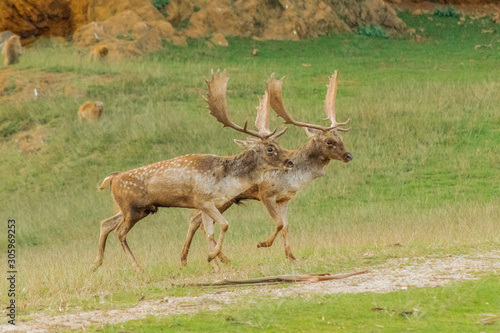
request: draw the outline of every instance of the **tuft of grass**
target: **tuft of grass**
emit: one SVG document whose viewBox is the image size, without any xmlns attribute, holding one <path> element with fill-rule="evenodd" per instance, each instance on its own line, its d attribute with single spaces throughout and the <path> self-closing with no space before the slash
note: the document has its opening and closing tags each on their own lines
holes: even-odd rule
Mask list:
<svg viewBox="0 0 500 333">
<path fill-rule="evenodd" d="M 161 12 L 162 12 L 165 7 L 170 3 L 170 0 L 151 0 L 153 6 Z"/>
<path fill-rule="evenodd" d="M 452 5 L 451 4 L 445 7 L 439 6 L 437 6 L 434 10 L 433 15 L 440 17 L 445 17 L 460 18 L 463 14 Z"/>
<path fill-rule="evenodd" d="M 356 29 L 356 34 L 368 37 L 379 38 L 387 39 L 389 38 L 389 34 L 387 32 L 383 27 L 379 26 L 365 25 L 367 26 L 361 26 Z"/>
</svg>

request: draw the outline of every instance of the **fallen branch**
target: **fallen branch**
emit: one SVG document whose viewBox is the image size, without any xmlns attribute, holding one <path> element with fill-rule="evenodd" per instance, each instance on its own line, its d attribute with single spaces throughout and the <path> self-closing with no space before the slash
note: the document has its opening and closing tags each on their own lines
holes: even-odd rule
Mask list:
<svg viewBox="0 0 500 333">
<path fill-rule="evenodd" d="M 225 279 L 219 282 L 207 283 L 174 285 L 180 287 L 188 287 L 192 286 L 205 287 L 219 287 L 239 285 L 252 285 L 275 284 L 289 283 L 304 282 L 308 282 L 312 283 L 331 280 L 342 279 L 353 276 L 367 273 L 370 271 L 366 270 L 351 273 L 335 275 L 331 275 L 327 273 L 297 275 L 280 275 L 244 280 L 229 280 Z"/>
</svg>

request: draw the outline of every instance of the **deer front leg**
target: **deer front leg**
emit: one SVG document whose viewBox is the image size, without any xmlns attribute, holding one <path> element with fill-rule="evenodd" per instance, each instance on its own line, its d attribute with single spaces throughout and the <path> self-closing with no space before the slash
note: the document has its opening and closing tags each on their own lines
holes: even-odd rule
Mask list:
<svg viewBox="0 0 500 333">
<path fill-rule="evenodd" d="M 210 251 L 208 260 L 210 261 L 216 257 L 220 253 L 224 239 L 225 234 L 228 228 L 228 222 L 215 206 L 215 205 L 211 204 L 206 206 L 202 211 L 203 213 L 207 215 L 213 220 L 220 224 L 221 231 L 220 232 L 219 238 L 214 248 Z M 213 223 L 206 223 L 209 221 L 203 217 L 203 224 L 208 238 L 210 236 L 210 232 L 213 236 Z"/>
<path fill-rule="evenodd" d="M 205 234 L 207 239 L 209 251 L 209 253 L 211 253 L 216 246 L 215 240 L 214 237 L 214 230 L 213 226 L 214 224 L 213 219 L 204 212 L 202 211 L 201 215 L 204 227 L 206 225 L 208 226 L 206 227 L 205 228 Z M 209 256 L 208 261 L 209 261 L 214 269 L 217 273 L 220 272 L 220 267 L 218 264 L 217 259 L 213 260 L 211 260 L 215 258 L 210 258 L 210 254 Z"/>
<path fill-rule="evenodd" d="M 265 247 L 270 247 L 273 243 L 276 237 L 283 227 L 283 221 L 279 207 L 276 201 L 276 195 L 271 197 L 266 197 L 261 200 L 265 207 L 268 212 L 275 222 L 276 227 L 274 231 L 268 239 L 264 242 L 260 242 L 257 246 L 258 248 Z"/>
<path fill-rule="evenodd" d="M 282 232 L 284 243 L 285 250 L 285 254 L 286 258 L 292 261 L 296 259 L 292 253 L 290 247 L 288 234 L 289 228 L 288 220 L 287 215 L 288 201 L 279 204 L 280 210 L 282 213 L 282 217 L 283 225 Z"/>
<path fill-rule="evenodd" d="M 230 200 L 217 209 L 220 210 L 218 211 L 222 214 L 233 205 L 234 201 Z M 226 257 L 224 253 L 221 250 L 218 255 L 218 257 L 222 263 L 226 264 L 230 263 L 230 259 Z M 205 234 L 205 231 L 202 223 L 201 225 L 201 229 Z"/>
<path fill-rule="evenodd" d="M 264 205 L 275 222 L 276 226 L 275 230 L 271 236 L 265 241 L 258 244 L 258 247 L 270 247 L 273 243 L 276 237 L 281 230 L 284 240 L 285 254 L 287 259 L 291 260 L 295 260 L 290 248 L 288 234 L 288 222 L 287 217 L 288 205 L 288 201 L 277 203 L 276 201 L 276 197 L 269 198 L 262 199 Z"/>
<path fill-rule="evenodd" d="M 218 258 L 221 262 L 225 264 L 229 264 L 231 262 L 229 258 L 221 251 L 223 250 L 221 250 L 218 255 Z M 204 234 L 205 232 L 203 225 L 202 223 L 200 226 L 200 228 Z"/>
<path fill-rule="evenodd" d="M 187 263 L 187 258 L 192 240 L 196 231 L 201 227 L 201 229 L 206 236 L 206 234 L 202 221 L 202 215 L 200 211 L 196 210 L 193 216 L 190 221 L 189 228 L 183 248 L 181 255 L 181 264 L 186 267 Z M 217 209 L 221 212 L 219 213 L 224 213 L 228 208 L 232 206 L 233 202 L 229 201 L 222 206 Z M 226 264 L 231 262 L 222 252 L 219 252 L 218 256 L 221 262 Z"/>
</svg>

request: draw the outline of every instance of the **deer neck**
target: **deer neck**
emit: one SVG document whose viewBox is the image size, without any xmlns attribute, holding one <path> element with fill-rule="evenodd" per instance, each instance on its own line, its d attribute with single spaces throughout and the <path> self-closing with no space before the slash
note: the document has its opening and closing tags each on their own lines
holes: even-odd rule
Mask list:
<svg viewBox="0 0 500 333">
<path fill-rule="evenodd" d="M 266 173 L 267 169 L 264 166 L 258 153 L 252 150 L 247 150 L 232 158 L 228 158 L 226 165 L 227 175 L 236 178 L 241 179 L 247 182 L 252 185 L 254 184 L 258 184 L 263 181 L 265 172 Z"/>
<path fill-rule="evenodd" d="M 310 139 L 305 145 L 296 150 L 292 157 L 295 162 L 295 169 L 297 169 L 297 172 L 306 173 L 310 173 L 313 179 L 324 176 L 327 167 L 330 161 L 322 152 L 320 146 L 316 143 L 314 139 Z"/>
</svg>

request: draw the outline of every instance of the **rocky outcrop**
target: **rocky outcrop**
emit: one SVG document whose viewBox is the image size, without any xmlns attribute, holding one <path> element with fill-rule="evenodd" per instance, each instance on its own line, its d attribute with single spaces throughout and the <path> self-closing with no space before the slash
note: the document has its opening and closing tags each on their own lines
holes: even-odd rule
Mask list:
<svg viewBox="0 0 500 333">
<path fill-rule="evenodd" d="M 214 45 L 229 45 L 224 36 L 247 36 L 261 39 L 294 40 L 312 38 L 331 32 L 349 31 L 361 25 L 379 25 L 391 32 L 403 32 L 406 28 L 405 24 L 398 18 L 394 10 L 382 0 L 308 0 L 304 1 L 280 0 L 171 0 L 162 14 L 152 5 L 151 0 L 2 0 L 0 4 L 0 31 L 9 30 L 23 38 L 26 43 L 32 37 L 45 36 L 60 36 L 72 39 L 75 45 L 88 49 L 95 59 L 111 58 L 120 59 L 132 56 L 137 56 L 161 49 L 164 41 L 185 46 L 187 38 L 209 37 Z M 103 52 L 95 50 L 107 50 Z"/>
<path fill-rule="evenodd" d="M 180 13 L 175 16 L 188 21 L 187 27 L 184 31 L 186 36 L 194 38 L 209 36 L 215 33 L 238 36 L 253 36 L 262 39 L 295 40 L 315 37 L 330 32 L 337 32 L 348 31 L 361 25 L 379 25 L 387 29 L 391 32 L 403 32 L 406 26 L 403 21 L 398 18 L 395 11 L 381 0 L 311 0 L 298 2 L 286 0 L 275 1 L 245 0 L 230 1 L 226 0 L 218 0 L 218 1 L 198 3 L 193 1 L 191 6 L 185 6 L 182 14 L 176 9 L 180 6 L 174 1 L 166 7 L 166 12 Z M 191 15 L 186 9 L 193 8 Z M 176 19 L 171 21 L 174 25 L 179 19 Z M 175 9 L 171 11 L 171 5 Z"/>
<path fill-rule="evenodd" d="M 71 17 L 71 11 L 67 0 L 2 0 L 0 3 L 0 31 L 9 30 L 24 39 L 36 36 L 66 36 L 72 34 Z"/>
</svg>

